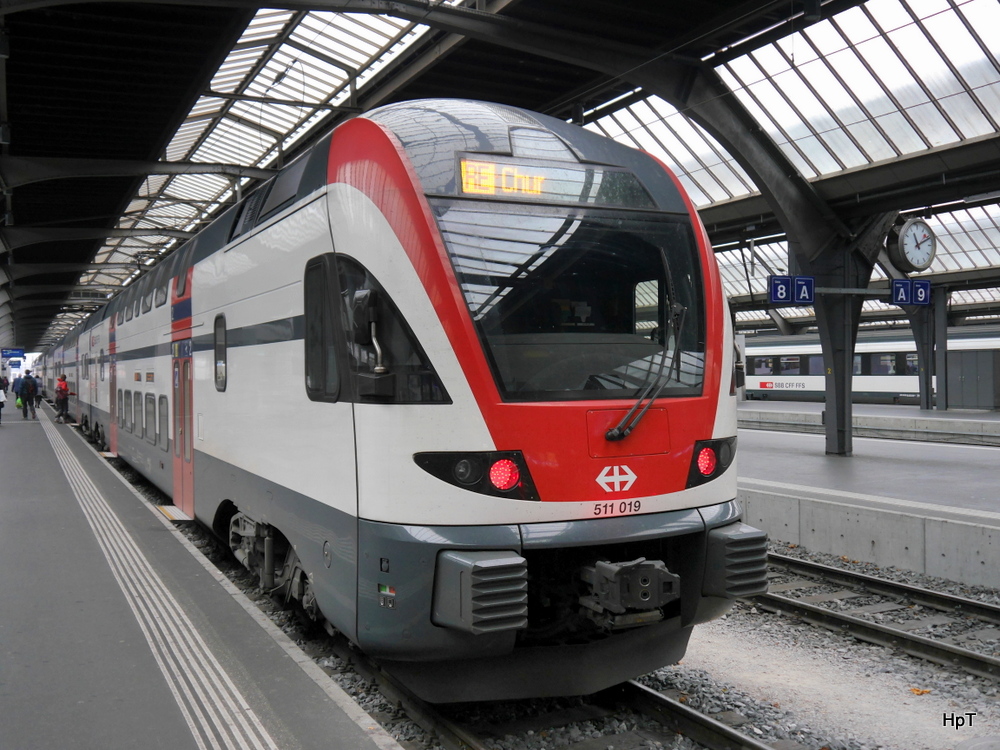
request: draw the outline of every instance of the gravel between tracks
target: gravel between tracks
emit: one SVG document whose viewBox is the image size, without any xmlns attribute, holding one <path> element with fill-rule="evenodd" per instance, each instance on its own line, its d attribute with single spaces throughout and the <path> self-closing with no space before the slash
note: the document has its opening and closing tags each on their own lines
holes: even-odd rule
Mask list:
<svg viewBox="0 0 1000 750">
<path fill-rule="evenodd" d="M 795 739 L 811 747 L 810 737 L 822 738 L 831 748 L 881 748 L 885 750 L 946 750 L 969 738 L 1000 734 L 1000 705 L 995 684 L 949 668 L 924 663 L 884 648 L 855 642 L 831 633 L 744 605 L 723 619 L 696 628 L 682 664 L 664 672 L 674 672 L 673 683 L 691 682 L 693 688 L 716 694 L 717 710 L 736 710 L 751 719 L 741 730 L 754 735 L 754 726 L 765 723 L 767 736 L 794 736 L 795 730 L 810 729 Z M 943 727 L 943 716 L 976 711 L 973 726 L 960 729 Z M 757 702 L 738 707 L 723 697 L 727 688 L 720 689 L 719 679 Z M 780 709 L 779 713 L 768 717 L 767 705 Z"/>
</svg>

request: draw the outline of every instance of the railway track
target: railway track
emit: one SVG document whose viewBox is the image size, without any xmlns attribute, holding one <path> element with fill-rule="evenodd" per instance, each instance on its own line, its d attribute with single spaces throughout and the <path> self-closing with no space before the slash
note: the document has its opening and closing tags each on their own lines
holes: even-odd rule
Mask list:
<svg viewBox="0 0 1000 750">
<path fill-rule="evenodd" d="M 498 746 L 495 741 L 513 735 L 528 736 L 577 722 L 605 718 L 623 710 L 637 713 L 658 723 L 663 731 L 639 730 L 587 739 L 566 745 L 567 750 L 591 750 L 613 746 L 622 750 L 648 747 L 651 740 L 664 746 L 672 746 L 675 735 L 682 735 L 709 750 L 772 750 L 771 746 L 742 733 L 736 729 L 675 699 L 635 681 L 628 681 L 597 694 L 581 704 L 499 724 L 489 720 L 490 709 L 477 710 L 478 722 L 457 720 L 448 706 L 438 706 L 422 701 L 373 662 L 351 648 L 344 638 L 336 638 L 335 653 L 363 676 L 375 682 L 383 695 L 448 750 L 492 750 Z"/>
<path fill-rule="evenodd" d="M 908 654 L 939 664 L 958 667 L 974 675 L 1000 681 L 1000 606 L 895 582 L 868 575 L 772 553 L 768 560 L 774 577 L 768 593 L 750 598 L 754 604 L 768 611 L 794 615 L 808 622 L 875 644 L 900 650 Z"/>
</svg>

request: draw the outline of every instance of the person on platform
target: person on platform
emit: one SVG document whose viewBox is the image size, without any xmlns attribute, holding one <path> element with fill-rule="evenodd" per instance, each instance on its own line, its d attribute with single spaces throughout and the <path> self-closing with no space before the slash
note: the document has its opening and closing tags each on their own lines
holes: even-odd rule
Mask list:
<svg viewBox="0 0 1000 750">
<path fill-rule="evenodd" d="M 36 409 L 40 409 L 44 393 L 44 383 L 43 379 L 40 375 L 36 375 L 34 378 L 36 382 L 36 396 L 35 405 Z"/>
<path fill-rule="evenodd" d="M 55 392 L 55 401 L 57 412 L 55 421 L 58 423 L 68 423 L 70 420 L 68 409 L 69 396 L 76 394 L 70 391 L 65 374 L 58 375 Z"/>
<path fill-rule="evenodd" d="M 6 396 L 6 389 L 2 389 L 4 390 L 0 390 L 0 421 L 2 421 L 2 416 L 4 406 L 5 408 Z"/>
<path fill-rule="evenodd" d="M 24 419 L 28 419 L 28 413 L 30 409 L 32 419 L 37 419 L 35 403 L 37 392 L 37 382 L 31 375 L 31 371 L 26 369 L 24 376 L 21 380 L 17 394 L 22 402 L 22 413 Z"/>
</svg>

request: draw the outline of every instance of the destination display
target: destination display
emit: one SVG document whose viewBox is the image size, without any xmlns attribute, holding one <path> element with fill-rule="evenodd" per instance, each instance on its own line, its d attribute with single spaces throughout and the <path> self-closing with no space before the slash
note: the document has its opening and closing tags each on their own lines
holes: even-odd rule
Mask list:
<svg viewBox="0 0 1000 750">
<path fill-rule="evenodd" d="M 461 191 L 463 195 L 548 202 L 575 203 L 652 209 L 655 205 L 649 194 L 634 175 L 628 171 L 589 165 L 543 164 L 495 158 L 486 159 L 462 157 L 460 161 Z"/>
</svg>

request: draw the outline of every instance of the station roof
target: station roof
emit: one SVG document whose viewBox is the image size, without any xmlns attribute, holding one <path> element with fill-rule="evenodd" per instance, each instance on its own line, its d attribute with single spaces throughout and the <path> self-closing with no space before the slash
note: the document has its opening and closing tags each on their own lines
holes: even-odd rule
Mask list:
<svg viewBox="0 0 1000 750">
<path fill-rule="evenodd" d="M 142 2 L 80 3 L 61 0 L 0 0 L 0 180 L 4 192 L 0 236 L 0 344 L 38 350 L 50 345 L 245 193 L 339 121 L 387 102 L 426 97 L 464 97 L 502 102 L 571 120 L 662 157 L 688 188 L 708 229 L 739 324 L 747 331 L 809 326 L 812 309 L 767 309 L 766 276 L 789 269 L 783 230 L 740 162 L 684 113 L 599 63 L 608 48 L 641 60 L 674 59 L 711 69 L 752 115 L 755 125 L 841 218 L 894 210 L 927 217 L 939 237 L 938 257 L 922 276 L 950 288 L 952 322 L 1000 318 L 1000 97 L 1000 8 L 995 0 L 799 0 L 772 2 L 662 0 L 626 4 L 593 0 L 325 0 L 272 3 L 269 9 L 238 0 L 191 4 Z M 873 299 L 864 304 L 870 321 L 899 321 L 899 309 Z M 888 285 L 886 274 L 877 267 L 872 283 Z"/>
</svg>

